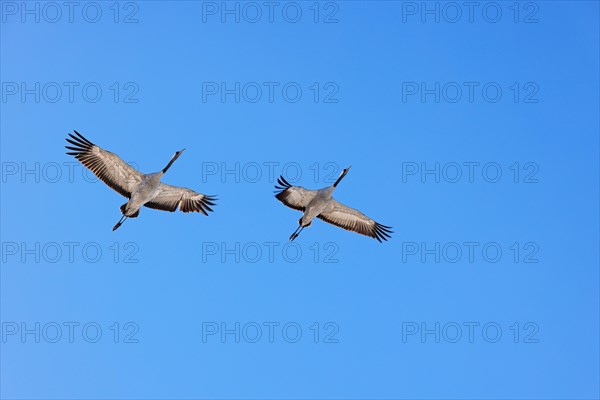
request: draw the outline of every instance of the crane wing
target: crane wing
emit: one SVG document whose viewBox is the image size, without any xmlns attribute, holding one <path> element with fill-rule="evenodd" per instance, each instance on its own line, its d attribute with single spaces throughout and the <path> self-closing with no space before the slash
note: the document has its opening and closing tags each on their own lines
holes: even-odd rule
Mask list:
<svg viewBox="0 0 600 400">
<path fill-rule="evenodd" d="M 89 169 L 101 180 L 110 187 L 125 197 L 130 198 L 133 190 L 138 183 L 142 181 L 142 173 L 132 167 L 121 159 L 118 155 L 103 149 L 89 141 L 76 131 L 74 131 L 75 135 L 69 134 L 70 138 L 65 139 L 73 146 L 64 146 L 71 151 L 66 153 L 73 156 Z"/>
<path fill-rule="evenodd" d="M 391 227 L 385 226 L 378 223 L 357 210 L 346 206 L 340 203 L 336 200 L 332 198 L 326 210 L 317 216 L 324 221 L 350 231 L 356 232 L 376 239 L 380 242 L 392 237 L 388 234 L 393 233 Z"/>
<path fill-rule="evenodd" d="M 205 215 L 213 211 L 209 206 L 215 206 L 215 197 L 198 193 L 190 189 L 169 185 L 161 182 L 159 187 L 160 193 L 151 201 L 144 204 L 147 207 L 155 209 L 173 212 L 178 209 L 183 212 L 200 212 Z"/>
<path fill-rule="evenodd" d="M 279 185 L 274 187 L 279 191 L 275 197 L 288 207 L 301 211 L 304 211 L 306 207 L 315 196 L 317 192 L 313 190 L 309 190 L 299 186 L 293 186 L 285 180 L 284 176 L 280 176 L 277 181 Z"/>
</svg>

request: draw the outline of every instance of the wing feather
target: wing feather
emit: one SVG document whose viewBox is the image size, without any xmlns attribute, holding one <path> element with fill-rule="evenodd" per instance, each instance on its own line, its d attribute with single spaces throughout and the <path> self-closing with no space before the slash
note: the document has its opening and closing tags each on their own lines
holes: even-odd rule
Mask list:
<svg viewBox="0 0 600 400">
<path fill-rule="evenodd" d="M 347 230 L 351 231 L 374 238 L 380 242 L 383 240 L 387 241 L 393 231 L 391 231 L 391 227 L 386 226 L 378 223 L 357 210 L 346 206 L 340 203 L 336 200 L 332 198 L 328 207 L 324 212 L 317 216 L 324 221 Z"/>
<path fill-rule="evenodd" d="M 205 215 L 214 210 L 209 206 L 215 206 L 216 197 L 202 194 L 186 188 L 174 186 L 163 183 L 159 186 L 160 193 L 151 201 L 146 203 L 145 206 L 150 208 L 172 212 L 179 210 L 186 213 L 191 212 L 199 212 Z"/>
<path fill-rule="evenodd" d="M 299 186 L 293 186 L 281 175 L 277 182 L 279 183 L 274 187 L 279 191 L 275 197 L 287 206 L 296 210 L 304 211 L 306 207 L 315 196 L 317 192 L 313 190 L 309 190 Z"/>
<path fill-rule="evenodd" d="M 66 139 L 71 146 L 64 146 L 70 151 L 66 153 L 73 156 L 89 169 L 101 180 L 110 187 L 125 197 L 130 198 L 135 186 L 142 181 L 142 173 L 132 167 L 121 159 L 118 155 L 103 149 L 91 142 L 76 131 L 74 131 L 75 135 L 71 134 Z"/>
</svg>

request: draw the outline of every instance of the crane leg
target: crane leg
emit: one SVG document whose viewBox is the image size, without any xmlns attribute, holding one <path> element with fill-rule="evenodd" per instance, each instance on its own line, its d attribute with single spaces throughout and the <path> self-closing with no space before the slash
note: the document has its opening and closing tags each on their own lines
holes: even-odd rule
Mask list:
<svg viewBox="0 0 600 400">
<path fill-rule="evenodd" d="M 304 228 L 303 226 L 299 226 L 290 237 L 289 240 L 292 241 L 296 238 L 297 238 L 300 233 Z"/>
<path fill-rule="evenodd" d="M 121 226 L 121 225 L 128 217 L 124 215 L 123 215 L 121 219 L 115 224 L 112 230 L 114 231 Z"/>
</svg>

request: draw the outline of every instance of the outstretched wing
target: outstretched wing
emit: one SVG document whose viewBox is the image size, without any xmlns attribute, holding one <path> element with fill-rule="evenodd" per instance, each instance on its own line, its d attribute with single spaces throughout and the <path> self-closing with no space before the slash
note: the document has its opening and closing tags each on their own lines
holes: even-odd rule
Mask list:
<svg viewBox="0 0 600 400">
<path fill-rule="evenodd" d="M 159 187 L 160 193 L 152 200 L 144 205 L 150 208 L 172 212 L 178 209 L 183 212 L 200 212 L 205 215 L 213 211 L 210 206 L 215 206 L 216 196 L 210 196 L 198 193 L 190 189 L 169 185 L 161 182 Z"/>
<path fill-rule="evenodd" d="M 288 207 L 301 211 L 304 211 L 306 207 L 315 196 L 318 191 L 309 190 L 299 186 L 293 186 L 285 180 L 284 176 L 280 176 L 277 181 L 279 186 L 275 185 L 275 189 L 279 190 L 275 197 Z"/>
<path fill-rule="evenodd" d="M 385 226 L 378 223 L 357 210 L 346 206 L 340 203 L 332 197 L 326 211 L 317 216 L 324 221 L 350 231 L 356 232 L 376 239 L 380 242 L 392 237 L 388 234 L 393 233 L 391 227 Z"/>
<path fill-rule="evenodd" d="M 65 139 L 73 146 L 64 146 L 71 151 L 66 153 L 73 156 L 94 173 L 97 177 L 114 190 L 129 199 L 133 190 L 138 183 L 142 181 L 142 174 L 122 160 L 118 155 L 103 149 L 89 141 L 76 131 L 75 135 L 69 134 L 70 138 Z"/>
</svg>

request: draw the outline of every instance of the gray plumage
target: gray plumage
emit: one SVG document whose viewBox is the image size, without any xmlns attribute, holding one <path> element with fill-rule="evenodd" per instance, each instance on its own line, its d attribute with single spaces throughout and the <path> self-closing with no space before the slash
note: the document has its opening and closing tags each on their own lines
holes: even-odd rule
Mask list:
<svg viewBox="0 0 600 400">
<path fill-rule="evenodd" d="M 142 206 L 172 212 L 178 209 L 183 212 L 200 212 L 207 216 L 209 211 L 214 211 L 209 207 L 215 205 L 215 197 L 202 194 L 186 188 L 169 185 L 161 182 L 162 177 L 185 149 L 177 151 L 164 169 L 156 173 L 144 174 L 132 167 L 121 159 L 118 155 L 103 149 L 88 140 L 76 131 L 74 135 L 69 133 L 69 137 L 65 140 L 73 146 L 64 146 L 69 150 L 68 154 L 73 156 L 94 173 L 97 177 L 114 190 L 130 200 L 120 207 L 123 217 L 113 228 L 114 231 L 123 223 L 126 218 L 134 218 L 138 216 Z"/>
<path fill-rule="evenodd" d="M 291 186 L 282 175 L 278 180 L 279 185 L 274 187 L 279 191 L 275 197 L 288 207 L 304 212 L 299 221 L 299 226 L 294 233 L 289 237 L 292 242 L 306 226 L 310 226 L 314 218 L 318 218 L 324 221 L 350 231 L 356 232 L 374 238 L 380 242 L 391 237 L 392 228 L 378 223 L 357 210 L 343 205 L 332 197 L 332 193 L 339 183 L 348 172 L 350 167 L 344 169 L 339 177 L 333 185 L 319 190 L 309 190 L 299 186 Z"/>
</svg>

